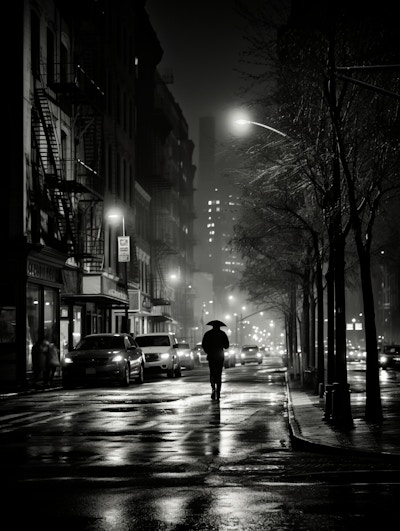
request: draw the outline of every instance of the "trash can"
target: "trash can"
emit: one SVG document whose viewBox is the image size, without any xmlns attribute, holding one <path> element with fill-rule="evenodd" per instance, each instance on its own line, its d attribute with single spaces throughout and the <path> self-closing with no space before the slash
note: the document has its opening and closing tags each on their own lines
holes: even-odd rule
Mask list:
<svg viewBox="0 0 400 531">
<path fill-rule="evenodd" d="M 333 398 L 332 394 L 333 390 L 333 384 L 327 384 L 326 383 L 324 397 L 325 395 L 325 410 L 323 419 L 326 421 L 331 421 L 332 419 L 332 411 L 333 409 L 332 404 Z"/>
<path fill-rule="evenodd" d="M 337 425 L 341 425 L 352 426 L 353 422 L 351 414 L 350 399 L 350 386 L 348 383 L 342 384 L 334 381 L 332 392 L 332 422 Z"/>
</svg>

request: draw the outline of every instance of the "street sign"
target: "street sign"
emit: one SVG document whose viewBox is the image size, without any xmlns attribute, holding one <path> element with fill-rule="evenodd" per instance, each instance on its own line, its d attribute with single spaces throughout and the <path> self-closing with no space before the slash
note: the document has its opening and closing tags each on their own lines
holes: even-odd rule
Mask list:
<svg viewBox="0 0 400 531">
<path fill-rule="evenodd" d="M 118 261 L 121 262 L 129 262 L 130 260 L 130 240 L 129 236 L 119 236 L 118 239 Z"/>
</svg>

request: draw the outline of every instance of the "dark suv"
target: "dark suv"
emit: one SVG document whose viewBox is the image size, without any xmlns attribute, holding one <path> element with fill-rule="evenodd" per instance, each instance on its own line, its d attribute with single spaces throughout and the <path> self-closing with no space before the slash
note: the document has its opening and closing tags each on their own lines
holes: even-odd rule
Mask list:
<svg viewBox="0 0 400 531">
<path fill-rule="evenodd" d="M 392 368 L 396 369 L 400 369 L 400 345 L 385 345 L 383 348 L 383 353 L 381 349 L 379 360 L 379 364 L 382 369 Z"/>
</svg>

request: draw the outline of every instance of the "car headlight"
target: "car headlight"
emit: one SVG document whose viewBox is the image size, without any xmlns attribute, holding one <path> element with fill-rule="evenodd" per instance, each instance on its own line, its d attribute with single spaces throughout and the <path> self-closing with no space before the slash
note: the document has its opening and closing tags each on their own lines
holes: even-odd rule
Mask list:
<svg viewBox="0 0 400 531">
<path fill-rule="evenodd" d="M 245 356 L 245 354 L 243 353 L 241 353 L 241 358 L 244 358 Z"/>
<path fill-rule="evenodd" d="M 162 358 L 160 359 L 167 359 L 171 356 L 170 355 L 167 351 L 167 353 L 162 353 L 160 357 Z"/>
<path fill-rule="evenodd" d="M 73 359 L 70 357 L 66 356 L 65 358 L 64 356 L 64 362 L 65 364 L 69 364 L 73 363 Z"/>
<path fill-rule="evenodd" d="M 387 362 L 387 357 L 385 356 L 381 356 L 380 359 L 381 363 L 383 363 Z"/>
<path fill-rule="evenodd" d="M 262 357 L 262 354 L 261 353 L 257 353 L 257 357 Z"/>
<path fill-rule="evenodd" d="M 122 361 L 123 360 L 123 356 L 119 354 L 117 355 L 112 358 L 112 362 L 116 362 L 117 363 Z"/>
</svg>

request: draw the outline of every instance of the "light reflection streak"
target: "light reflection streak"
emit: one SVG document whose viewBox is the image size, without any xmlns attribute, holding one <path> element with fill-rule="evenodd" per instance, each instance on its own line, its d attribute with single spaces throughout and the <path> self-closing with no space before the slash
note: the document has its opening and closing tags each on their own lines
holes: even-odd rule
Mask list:
<svg viewBox="0 0 400 531">
<path fill-rule="evenodd" d="M 169 524 L 176 525 L 184 521 L 185 515 L 184 509 L 188 496 L 183 495 L 179 496 L 174 495 L 174 497 L 162 498 L 156 506 L 155 510 L 157 518 L 162 521 Z"/>
</svg>

